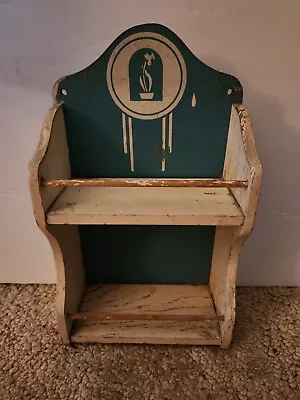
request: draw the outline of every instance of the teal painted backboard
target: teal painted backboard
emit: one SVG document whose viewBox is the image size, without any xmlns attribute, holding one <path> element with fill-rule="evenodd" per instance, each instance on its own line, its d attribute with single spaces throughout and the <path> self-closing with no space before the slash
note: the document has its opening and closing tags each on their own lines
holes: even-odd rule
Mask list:
<svg viewBox="0 0 300 400">
<path fill-rule="evenodd" d="M 96 61 L 84 70 L 64 78 L 59 83 L 56 98 L 63 103 L 72 173 L 73 177 L 91 178 L 98 177 L 200 177 L 213 178 L 221 176 L 223 167 L 231 108 L 233 103 L 242 103 L 242 88 L 240 82 L 233 76 L 214 70 L 197 59 L 174 33 L 164 26 L 156 24 L 147 24 L 134 27 L 122 33 Z M 153 227 L 83 226 L 80 230 L 87 280 L 94 282 L 135 282 L 188 283 L 207 282 L 214 238 L 214 227 Z M 99 259 L 101 245 L 107 255 L 108 264 Z M 114 253 L 122 249 L 126 258 Z"/>
</svg>

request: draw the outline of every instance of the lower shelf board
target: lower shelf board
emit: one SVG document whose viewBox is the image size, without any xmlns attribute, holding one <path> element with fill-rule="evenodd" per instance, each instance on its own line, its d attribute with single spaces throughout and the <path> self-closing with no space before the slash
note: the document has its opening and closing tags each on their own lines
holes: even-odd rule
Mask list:
<svg viewBox="0 0 300 400">
<path fill-rule="evenodd" d="M 177 344 L 205 344 L 220 345 L 219 321 L 223 321 L 223 316 L 217 315 L 209 287 L 205 285 L 167 284 L 106 284 L 87 286 L 78 311 L 70 316 L 74 320 L 73 331 L 71 338 L 72 342 L 131 343 Z"/>
<path fill-rule="evenodd" d="M 224 317 L 216 314 L 211 294 L 208 285 L 168 284 L 106 284 L 102 285 L 93 285 L 87 286 L 78 312 L 71 315 L 72 319 L 85 320 L 89 319 L 100 320 L 159 320 L 184 321 L 215 320 L 222 321 Z"/>
<path fill-rule="evenodd" d="M 73 328 L 73 333 L 70 340 L 75 343 L 132 343 L 141 344 L 145 343 L 152 344 L 176 344 L 199 345 L 221 345 L 219 326 L 219 322 L 215 321 L 180 322 L 176 321 L 83 321 L 76 321 Z"/>
</svg>

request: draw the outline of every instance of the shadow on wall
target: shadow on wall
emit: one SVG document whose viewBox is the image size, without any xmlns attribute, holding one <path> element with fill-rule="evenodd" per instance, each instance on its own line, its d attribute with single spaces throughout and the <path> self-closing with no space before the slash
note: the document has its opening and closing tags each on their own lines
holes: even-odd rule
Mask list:
<svg viewBox="0 0 300 400">
<path fill-rule="evenodd" d="M 208 65 L 234 75 L 240 79 L 244 89 L 244 103 L 248 108 L 252 121 L 254 135 L 259 156 L 263 166 L 263 179 L 261 195 L 253 233 L 247 241 L 242 252 L 237 284 L 257 285 L 261 282 L 266 282 L 270 285 L 286 285 L 292 281 L 299 284 L 300 274 L 300 188 L 298 172 L 300 167 L 300 130 L 286 124 L 283 107 L 277 99 L 255 91 L 244 78 L 243 74 L 225 61 L 218 58 L 209 58 Z"/>
</svg>

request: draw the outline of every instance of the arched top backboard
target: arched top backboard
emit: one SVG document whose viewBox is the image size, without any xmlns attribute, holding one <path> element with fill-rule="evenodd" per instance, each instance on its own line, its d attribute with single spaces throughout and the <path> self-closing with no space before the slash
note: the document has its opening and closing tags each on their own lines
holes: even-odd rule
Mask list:
<svg viewBox="0 0 300 400">
<path fill-rule="evenodd" d="M 242 103 L 242 88 L 240 82 L 233 76 L 214 70 L 197 59 L 180 39 L 169 28 L 156 24 L 147 24 L 134 27 L 122 33 L 96 61 L 85 69 L 60 80 L 55 98 L 63 103 L 73 177 L 219 177 L 222 172 L 231 108 L 232 103 Z"/>
</svg>

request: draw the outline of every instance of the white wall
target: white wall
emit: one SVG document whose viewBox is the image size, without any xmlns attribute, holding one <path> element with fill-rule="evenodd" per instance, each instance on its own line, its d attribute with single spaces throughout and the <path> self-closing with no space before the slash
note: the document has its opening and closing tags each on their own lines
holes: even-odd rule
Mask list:
<svg viewBox="0 0 300 400">
<path fill-rule="evenodd" d="M 300 25 L 299 21 L 300 5 L 299 0 L 254 0 L 250 1 L 230 0 L 153 0 L 149 1 L 133 0 L 88 1 L 78 0 L 0 0 L 0 167 L 1 175 L 0 198 L 0 282 L 55 282 L 55 272 L 49 245 L 36 227 L 33 219 L 27 184 L 27 164 L 36 146 L 43 118 L 51 102 L 51 86 L 58 77 L 74 72 L 86 66 L 99 56 L 119 33 L 134 25 L 147 22 L 157 22 L 166 25 L 177 33 L 200 59 L 217 69 L 236 75 L 243 83 L 245 95 L 244 101 L 251 113 L 257 145 L 264 168 L 263 189 L 254 232 L 243 250 L 239 272 L 239 283 L 245 285 L 300 285 L 300 275 L 300 127 L 299 97 L 300 89 L 300 56 L 299 47 Z"/>
</svg>

